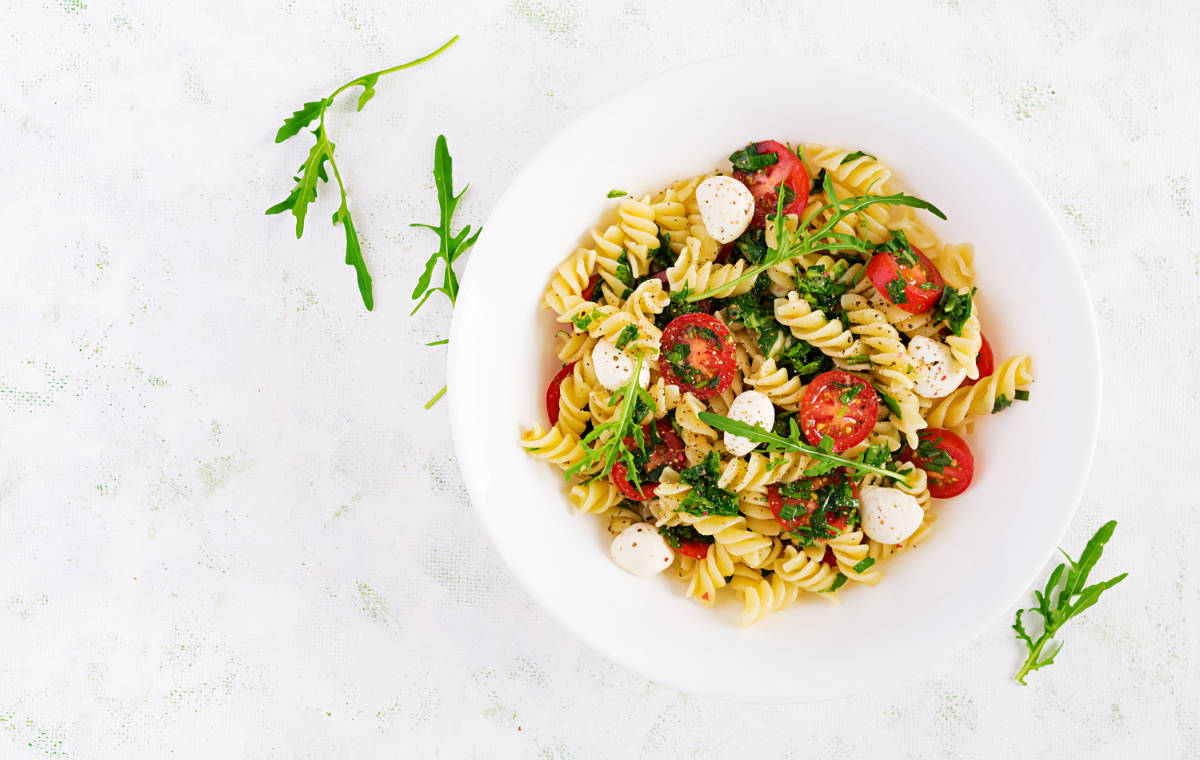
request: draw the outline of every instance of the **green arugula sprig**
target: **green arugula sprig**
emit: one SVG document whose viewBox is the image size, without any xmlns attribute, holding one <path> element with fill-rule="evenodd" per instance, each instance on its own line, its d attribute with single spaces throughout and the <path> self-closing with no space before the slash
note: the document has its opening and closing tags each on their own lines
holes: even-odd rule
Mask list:
<svg viewBox="0 0 1200 760">
<path fill-rule="evenodd" d="M 764 271 L 792 257 L 819 252 L 858 252 L 864 259 L 869 257 L 869 243 L 853 235 L 835 232 L 834 228 L 845 217 L 876 204 L 908 206 L 928 210 L 944 220 L 946 215 L 934 205 L 922 199 L 902 193 L 887 195 L 865 195 L 838 199 L 830 177 L 826 175 L 823 180 L 823 188 L 828 202 L 814 210 L 801 220 L 795 232 L 787 227 L 783 210 L 785 200 L 784 193 L 779 193 L 776 213 L 770 217 L 776 229 L 776 246 L 768 249 L 766 257 L 758 264 L 749 268 L 741 275 L 717 287 L 689 295 L 688 301 L 696 301 L 730 292 L 740 283 L 755 278 Z M 814 218 L 830 209 L 835 210 L 828 221 L 812 232 L 806 231 Z"/>
<path fill-rule="evenodd" d="M 864 455 L 856 459 L 841 456 L 832 452 L 832 439 L 826 436 L 818 447 L 802 442 L 800 430 L 794 419 L 789 419 L 790 435 L 786 437 L 778 435 L 763 428 L 706 411 L 702 411 L 697 414 L 702 421 L 719 430 L 742 436 L 757 443 L 762 443 L 768 451 L 791 451 L 804 453 L 818 461 L 804 474 L 813 476 L 827 473 L 837 467 L 848 467 L 862 472 L 873 473 L 896 480 L 906 480 L 907 474 L 869 463 Z"/>
<path fill-rule="evenodd" d="M 615 464 L 621 462 L 625 465 L 629 479 L 635 487 L 640 488 L 633 450 L 641 450 L 645 444 L 641 415 L 637 410 L 653 408 L 654 399 L 641 385 L 639 380 L 645 359 L 640 353 L 636 357 L 632 375 L 626 384 L 613 393 L 609 400 L 609 406 L 621 404 L 619 413 L 609 420 L 593 428 L 580 442 L 584 455 L 580 460 L 567 468 L 564 479 L 569 480 L 574 476 L 593 472 L 590 479 L 597 479 L 608 476 Z M 627 447 L 625 443 L 626 438 L 632 439 L 635 446 Z"/>
<path fill-rule="evenodd" d="M 1077 562 L 1060 549 L 1067 562 L 1058 565 L 1050 575 L 1043 591 L 1034 591 L 1037 607 L 1017 610 L 1013 627 L 1018 639 L 1024 642 L 1030 652 L 1014 679 L 1025 686 L 1025 678 L 1030 672 L 1052 664 L 1063 646 L 1060 642 L 1049 654 L 1043 655 L 1043 650 L 1063 625 L 1096 603 L 1102 593 L 1116 585 L 1128 576 L 1125 572 L 1106 581 L 1087 586 L 1088 577 L 1101 555 L 1104 546 L 1111 537 L 1117 524 L 1115 520 L 1105 523 L 1090 539 Z M 1042 617 L 1043 627 L 1041 635 L 1034 639 L 1023 625 L 1022 614 L 1035 612 Z"/>
<path fill-rule="evenodd" d="M 316 121 L 318 126 L 312 133 L 316 141 L 294 179 L 295 185 L 287 198 L 266 210 L 268 215 L 291 211 L 296 218 L 296 238 L 302 237 L 308 206 L 316 200 L 319 182 L 329 180 L 326 164 L 332 169 L 340 193 L 341 203 L 331 219 L 334 225 L 342 225 L 346 239 L 345 263 L 355 268 L 360 295 L 368 311 L 373 309 L 372 280 L 363 257 L 359 237 L 351 216 L 345 184 L 334 156 L 335 145 L 329 138 L 325 123 L 326 112 L 340 93 L 352 87 L 363 87 L 357 102 L 358 112 L 375 96 L 375 87 L 380 77 L 421 64 L 437 56 L 458 40 L 457 34 L 442 46 L 428 54 L 408 62 L 356 78 L 340 86 L 327 97 L 306 103 L 286 119 L 276 134 L 275 143 L 282 143 Z"/>
<path fill-rule="evenodd" d="M 430 230 L 439 236 L 440 248 L 429 257 L 411 297 L 418 302 L 410 314 L 415 314 L 434 293 L 440 292 L 445 294 L 454 307 L 459 289 L 459 282 L 453 267 L 458 258 L 474 245 L 482 229 L 476 229 L 472 235 L 470 225 L 465 226 L 456 235 L 452 231 L 452 218 L 458 203 L 465 194 L 469 186 L 465 186 L 458 194 L 454 194 L 452 171 L 453 167 L 445 136 L 439 135 L 435 144 L 434 177 L 437 190 L 440 212 L 439 225 L 412 222 L 411 226 Z M 443 284 L 435 288 L 432 284 L 432 277 L 439 261 L 444 265 Z M 448 389 L 444 386 L 424 407 L 430 409 Z"/>
</svg>

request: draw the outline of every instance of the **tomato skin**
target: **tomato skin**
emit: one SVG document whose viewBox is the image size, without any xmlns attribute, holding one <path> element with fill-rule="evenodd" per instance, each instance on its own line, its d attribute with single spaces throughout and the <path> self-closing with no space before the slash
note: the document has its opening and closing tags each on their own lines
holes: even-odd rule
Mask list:
<svg viewBox="0 0 1200 760">
<path fill-rule="evenodd" d="M 939 302 L 944 286 L 944 280 L 935 264 L 916 247 L 910 248 L 917 258 L 919 263 L 918 267 L 908 267 L 901 264 L 894 253 L 883 251 L 876 252 L 868 263 L 865 271 L 880 294 L 891 303 L 910 313 L 916 314 L 930 310 Z M 888 284 L 898 278 L 905 282 L 904 292 L 905 302 L 897 303 L 887 289 Z M 924 283 L 931 283 L 935 288 L 921 288 Z"/>
<path fill-rule="evenodd" d="M 679 316 L 670 322 L 663 331 L 660 343 L 659 370 L 667 383 L 677 385 L 683 392 L 690 392 L 699 399 L 704 400 L 720 394 L 732 384 L 736 368 L 734 342 L 728 328 L 717 318 L 709 314 L 695 312 Z M 670 357 L 678 346 L 686 346 L 688 355 L 682 360 L 689 370 L 694 371 L 704 379 L 692 377 L 690 381 L 680 376 Z M 711 331 L 711 335 L 703 335 L 704 331 Z"/>
<path fill-rule="evenodd" d="M 561 385 L 563 381 L 573 370 L 575 363 L 572 363 L 563 367 L 554 377 L 550 382 L 546 391 L 546 408 L 549 421 L 552 426 L 557 423 L 559 416 L 559 404 L 561 396 Z"/>
<path fill-rule="evenodd" d="M 686 465 L 686 459 L 683 443 L 667 419 L 663 418 L 652 423 L 647 423 L 642 429 L 644 441 L 652 441 L 650 429 L 652 424 L 661 440 L 650 453 L 643 469 L 648 471 L 659 467 L 668 465 L 678 469 Z M 643 501 L 654 497 L 658 482 L 647 483 L 644 478 L 640 478 L 640 488 L 633 485 L 629 480 L 628 467 L 623 463 L 619 462 L 614 464 L 609 478 L 622 494 L 633 501 Z M 630 435 L 624 439 L 625 447 L 631 449 L 635 447 L 636 441 Z"/>
<path fill-rule="evenodd" d="M 785 183 L 795 195 L 794 199 L 783 208 L 784 214 L 800 214 L 807 204 L 810 187 L 810 178 L 802 161 L 784 145 L 776 141 L 770 140 L 756 143 L 755 148 L 759 154 L 774 153 L 777 157 L 777 163 L 755 172 L 735 170 L 733 176 L 748 187 L 755 199 L 755 209 L 750 228 L 764 227 L 766 218 L 775 214 L 778 207 L 778 187 Z"/>
<path fill-rule="evenodd" d="M 974 471 L 974 457 L 968 445 L 960 436 L 949 430 L 937 428 L 931 428 L 920 431 L 919 438 L 921 442 L 935 442 L 936 447 L 947 454 L 954 464 L 946 465 L 941 473 L 929 467 L 928 460 L 907 448 L 901 455 L 901 459 L 925 470 L 928 476 L 928 486 L 931 497 L 940 499 L 951 498 L 964 492 L 972 482 Z"/>
<path fill-rule="evenodd" d="M 994 356 L 990 344 L 985 336 L 981 336 L 982 340 L 981 348 L 977 358 L 978 376 L 977 380 L 968 378 L 964 380 L 962 385 L 967 386 L 973 385 L 980 379 L 990 376 L 994 371 Z"/>
<path fill-rule="evenodd" d="M 839 453 L 859 443 L 867 437 L 874 428 L 878 416 L 879 396 L 869 383 L 845 371 L 833 370 L 819 375 L 810 382 L 801 400 L 801 426 L 810 445 L 819 445 L 825 434 L 833 438 L 833 452 Z M 860 386 L 860 390 L 848 404 L 841 403 L 840 396 L 849 390 L 849 386 Z"/>
<path fill-rule="evenodd" d="M 698 541 L 682 541 L 677 550 L 681 555 L 697 559 L 704 559 L 707 557 L 710 545 L 709 543 Z"/>
</svg>

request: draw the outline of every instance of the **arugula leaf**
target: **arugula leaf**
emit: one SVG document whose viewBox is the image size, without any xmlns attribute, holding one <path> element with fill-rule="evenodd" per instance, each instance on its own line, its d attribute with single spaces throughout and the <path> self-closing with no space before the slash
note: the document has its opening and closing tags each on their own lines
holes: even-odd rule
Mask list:
<svg viewBox="0 0 1200 760">
<path fill-rule="evenodd" d="M 440 211 L 440 223 L 436 226 L 423 223 L 413 223 L 409 226 L 429 229 L 439 236 L 440 244 L 438 251 L 430 256 L 411 297 L 418 302 L 411 314 L 416 313 L 432 294 L 439 292 L 444 293 L 454 306 L 459 288 L 457 276 L 453 268 L 455 261 L 474 244 L 482 229 L 476 230 L 472 236 L 469 224 L 456 235 L 451 233 L 451 220 L 458 203 L 467 191 L 467 186 L 457 195 L 453 194 L 452 162 L 444 135 L 439 135 L 435 145 L 434 179 L 437 188 Z M 439 261 L 444 263 L 443 285 L 437 287 L 431 287 L 431 279 Z"/>
<path fill-rule="evenodd" d="M 768 451 L 792 451 L 804 453 L 821 462 L 832 463 L 834 467 L 841 466 L 849 467 L 860 471 L 874 473 L 896 480 L 903 480 L 905 476 L 895 471 L 864 462 L 861 458 L 853 459 L 832 453 L 828 450 L 801 442 L 799 429 L 794 418 L 789 419 L 791 431 L 789 436 L 777 435 L 758 426 L 752 425 L 706 411 L 702 411 L 697 414 L 702 421 L 717 429 L 745 437 L 757 443 L 762 443 Z"/>
<path fill-rule="evenodd" d="M 865 257 L 869 252 L 870 244 L 854 236 L 835 232 L 834 228 L 845 217 L 876 204 L 905 206 L 928 210 L 944 220 L 946 215 L 934 205 L 917 197 L 904 194 L 855 196 L 842 199 L 836 198 L 831 181 L 826 174 L 824 188 L 828 202 L 814 209 L 801 220 L 795 232 L 784 225 L 783 194 L 778 198 L 776 213 L 767 217 L 778 230 L 775 249 L 768 249 L 768 254 L 762 262 L 747 269 L 740 275 L 716 287 L 689 296 L 689 300 L 695 301 L 729 292 L 742 282 L 753 279 L 771 267 L 793 257 L 813 253 L 854 251 Z M 830 209 L 834 212 L 820 227 L 810 232 L 808 228 L 814 219 Z"/>
<path fill-rule="evenodd" d="M 1052 664 L 1062 647 L 1061 643 L 1046 655 L 1043 650 L 1066 622 L 1084 612 L 1098 601 L 1102 593 L 1124 580 L 1128 574 L 1124 573 L 1104 581 L 1088 586 L 1088 577 L 1099 559 L 1105 545 L 1111 537 L 1117 524 L 1115 520 L 1102 525 L 1088 542 L 1078 562 L 1062 551 L 1067 562 L 1058 565 L 1051 573 L 1043 591 L 1033 591 L 1037 603 L 1035 607 L 1017 610 L 1013 626 L 1017 639 L 1025 643 L 1029 653 L 1023 665 L 1014 677 L 1017 682 L 1026 685 L 1025 678 L 1030 672 Z M 1035 639 L 1025 627 L 1021 616 L 1035 612 L 1042 617 L 1042 633 Z"/>
<path fill-rule="evenodd" d="M 641 385 L 639 381 L 645 359 L 640 353 L 636 355 L 635 366 L 628 382 L 614 393 L 609 401 L 610 407 L 620 403 L 620 410 L 609 420 L 593 428 L 581 441 L 583 456 L 566 470 L 565 480 L 598 467 L 591 480 L 607 477 L 618 460 L 625 463 L 630 479 L 636 482 L 638 469 L 631 449 L 627 447 L 625 442 L 627 438 L 634 442 L 634 449 L 643 449 L 645 437 L 640 423 L 654 404 L 653 398 Z"/>
<path fill-rule="evenodd" d="M 275 136 L 275 143 L 282 143 L 317 121 L 317 128 L 311 132 L 317 140 L 294 180 L 295 184 L 287 198 L 265 210 L 268 216 L 291 210 L 296 220 L 296 237 L 301 238 L 309 205 L 316 200 L 318 182 L 330 180 L 325 165 L 331 168 L 339 190 L 341 202 L 332 219 L 333 224 L 344 227 L 346 239 L 345 262 L 355 268 L 358 287 L 367 311 L 373 310 L 372 282 L 363 256 L 359 238 L 351 217 L 345 185 L 334 156 L 334 145 L 327 135 L 324 116 L 339 94 L 352 87 L 363 86 L 357 105 L 359 112 L 375 94 L 375 86 L 381 76 L 418 65 L 435 57 L 459 40 L 457 34 L 440 47 L 426 55 L 400 65 L 368 74 L 345 83 L 325 98 L 307 102 L 285 119 Z"/>
<path fill-rule="evenodd" d="M 874 160 L 876 157 L 870 154 L 867 154 L 863 151 L 859 150 L 848 154 L 840 161 L 839 166 L 840 166 L 865 156 Z"/>
</svg>

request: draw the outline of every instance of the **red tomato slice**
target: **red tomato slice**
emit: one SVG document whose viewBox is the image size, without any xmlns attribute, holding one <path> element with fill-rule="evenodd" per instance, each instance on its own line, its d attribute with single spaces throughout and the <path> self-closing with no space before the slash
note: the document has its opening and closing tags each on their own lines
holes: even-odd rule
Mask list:
<svg viewBox="0 0 1200 760">
<path fill-rule="evenodd" d="M 973 454 L 965 441 L 951 430 L 933 428 L 920 431 L 918 451 L 906 449 L 901 458 L 927 471 L 929 494 L 935 498 L 949 498 L 959 495 L 967 489 L 973 479 L 974 467 Z"/>
<path fill-rule="evenodd" d="M 794 198 L 783 208 L 785 214 L 800 214 L 807 204 L 810 187 L 810 178 L 802 161 L 784 145 L 772 140 L 757 142 L 755 147 L 759 155 L 773 153 L 778 157 L 777 163 L 752 173 L 735 169 L 733 176 L 749 188 L 755 200 L 755 210 L 750 227 L 755 228 L 764 226 L 766 217 L 776 214 L 778 203 L 778 188 L 785 183 L 794 194 Z"/>
<path fill-rule="evenodd" d="M 663 331 L 660 343 L 661 350 L 659 364 L 660 371 L 667 383 L 675 384 L 683 391 L 692 393 L 699 399 L 706 399 L 722 393 L 732 384 L 736 368 L 734 343 L 728 328 L 714 316 L 702 313 L 690 313 L 679 316 L 670 322 Z"/>
<path fill-rule="evenodd" d="M 602 291 L 599 286 L 601 279 L 599 274 L 593 274 L 586 285 L 583 291 L 583 297 L 589 301 L 597 302 L 602 295 Z"/>
<path fill-rule="evenodd" d="M 994 371 L 994 357 L 990 344 L 985 336 L 981 336 L 982 340 L 982 344 L 977 359 L 977 364 L 979 375 L 978 379 L 972 379 L 968 378 L 963 381 L 962 385 L 968 386 L 973 385 L 980 379 L 990 376 Z"/>
<path fill-rule="evenodd" d="M 825 435 L 833 438 L 833 452 L 841 452 L 863 441 L 874 427 L 878 417 L 879 397 L 873 388 L 864 380 L 844 371 L 834 370 L 819 375 L 809 384 L 802 398 L 800 414 L 801 426 L 808 441 L 817 446 Z"/>
<path fill-rule="evenodd" d="M 654 425 L 659 441 L 650 452 L 646 461 L 642 467 L 643 473 L 668 465 L 680 469 L 686 465 L 683 442 L 676 433 L 667 419 L 663 418 L 654 423 L 648 423 L 642 429 L 644 440 L 647 444 L 652 443 L 651 425 Z M 650 482 L 639 472 L 640 488 L 635 486 L 629 479 L 628 469 L 625 464 L 619 462 L 614 464 L 611 473 L 611 480 L 621 493 L 631 500 L 641 501 L 653 498 L 658 481 Z M 631 436 L 624 439 L 626 448 L 633 449 L 637 443 Z"/>
<path fill-rule="evenodd" d="M 677 550 L 681 555 L 697 559 L 702 559 L 706 558 L 708 553 L 710 544 L 705 542 L 697 541 L 682 541 Z"/>
<path fill-rule="evenodd" d="M 795 530 L 809 524 L 809 518 L 818 505 L 816 499 L 799 499 L 783 497 L 777 484 L 770 484 L 767 489 L 768 505 L 778 522 L 788 530 Z M 805 516 L 789 519 L 782 519 L 780 515 L 784 505 L 803 506 L 806 511 Z M 827 524 L 841 532 L 848 526 L 844 516 L 836 515 L 826 520 Z M 828 476 L 824 476 L 813 479 L 815 487 L 819 488 L 836 478 Z M 856 499 L 858 494 L 857 484 L 853 486 Z"/>
<path fill-rule="evenodd" d="M 557 424 L 559 416 L 559 405 L 561 394 L 561 384 L 566 377 L 573 371 L 574 363 L 563 367 L 553 378 L 547 388 L 546 393 L 546 408 L 548 417 L 551 425 Z"/>
<path fill-rule="evenodd" d="M 876 252 L 868 263 L 865 271 L 878 291 L 890 302 L 910 313 L 922 313 L 934 307 L 942 295 L 944 281 L 936 265 L 917 248 L 912 246 L 912 251 L 919 262 L 914 266 L 903 265 L 894 253 L 883 251 Z"/>
</svg>

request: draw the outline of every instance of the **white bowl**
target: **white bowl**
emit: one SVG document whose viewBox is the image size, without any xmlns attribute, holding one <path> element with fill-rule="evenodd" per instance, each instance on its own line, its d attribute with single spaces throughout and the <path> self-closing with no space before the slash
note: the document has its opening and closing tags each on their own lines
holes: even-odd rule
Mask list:
<svg viewBox="0 0 1200 760">
<path fill-rule="evenodd" d="M 811 701 L 858 691 L 863 681 L 844 677 L 849 669 L 874 681 L 903 676 L 964 645 L 1014 605 L 1050 557 L 1077 505 L 1088 471 L 1098 429 L 1099 361 L 1095 324 L 1081 273 L 1051 212 L 1020 171 L 962 117 L 910 85 L 844 63 L 791 55 L 753 55 L 700 62 L 659 75 L 609 99 L 556 136 L 515 180 L 495 208 L 471 257 L 454 315 L 448 373 L 452 427 L 461 466 L 476 511 L 514 575 L 552 616 L 592 647 L 622 665 L 686 692 L 730 699 L 783 703 Z M 745 630 L 739 626 L 736 600 L 709 610 L 684 597 L 682 584 L 664 575 L 647 580 L 630 575 L 610 561 L 604 520 L 573 513 L 558 469 L 527 456 L 518 443 L 521 429 L 544 421 L 544 387 L 559 366 L 552 347 L 553 315 L 539 307 L 550 274 L 613 204 L 605 194 L 616 187 L 638 195 L 721 165 L 731 151 L 761 139 L 814 142 L 866 150 L 892 166 L 903 186 L 943 209 L 950 221 L 934 225 L 945 241 L 974 241 L 983 326 L 999 359 L 1015 353 L 1032 354 L 1037 379 L 1030 400 L 980 424 L 969 440 L 978 462 L 975 481 L 965 495 L 939 505 L 935 530 L 925 543 L 889 562 L 879 586 L 844 588 L 840 606 L 807 598 Z"/>
</svg>

